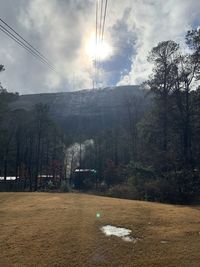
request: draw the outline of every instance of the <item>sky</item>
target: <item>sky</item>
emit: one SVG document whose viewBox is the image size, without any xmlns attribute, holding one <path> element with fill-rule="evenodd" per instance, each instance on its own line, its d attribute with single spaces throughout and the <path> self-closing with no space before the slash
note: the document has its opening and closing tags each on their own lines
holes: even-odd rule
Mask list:
<svg viewBox="0 0 200 267">
<path fill-rule="evenodd" d="M 0 74 L 0 82 L 7 90 L 24 94 L 55 92 L 66 92 L 76 90 L 93 88 L 93 80 L 97 81 L 94 86 L 101 87 L 123 85 L 139 84 L 146 80 L 151 72 L 151 66 L 147 61 L 147 56 L 151 49 L 161 41 L 174 40 L 184 49 L 184 38 L 187 30 L 200 26 L 200 0 L 108 0 L 103 44 L 99 49 L 95 48 L 96 10 L 96 0 L 0 0 L 0 18 L 5 21 L 52 62 L 56 69 L 54 72 L 0 31 L 0 64 L 4 65 L 6 70 Z M 95 53 L 100 62 L 95 70 Z"/>
</svg>

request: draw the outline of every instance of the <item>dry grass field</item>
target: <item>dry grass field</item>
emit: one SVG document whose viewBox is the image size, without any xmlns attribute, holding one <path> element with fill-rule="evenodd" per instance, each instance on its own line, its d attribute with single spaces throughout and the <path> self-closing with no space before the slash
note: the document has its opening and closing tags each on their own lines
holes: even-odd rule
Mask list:
<svg viewBox="0 0 200 267">
<path fill-rule="evenodd" d="M 196 267 L 200 266 L 200 207 L 196 206 L 179 206 L 108 198 L 89 195 L 72 193 L 66 194 L 32 193 L 0 193 L 0 267 L 49 266 L 64 266 L 68 267 L 75 266 L 111 266 L 115 267 L 120 266 L 135 266 L 148 267 L 153 266 Z M 132 242 L 126 242 L 119 238 L 114 236 L 108 237 L 101 232 L 100 227 L 109 224 L 127 228 L 132 230 L 132 236 L 140 239 L 136 243 Z M 96 212 L 101 212 L 101 218 L 96 218 Z"/>
</svg>

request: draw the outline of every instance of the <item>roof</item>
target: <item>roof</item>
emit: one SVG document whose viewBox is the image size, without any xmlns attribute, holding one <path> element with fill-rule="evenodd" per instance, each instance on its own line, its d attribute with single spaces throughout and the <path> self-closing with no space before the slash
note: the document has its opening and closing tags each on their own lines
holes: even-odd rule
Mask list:
<svg viewBox="0 0 200 267">
<path fill-rule="evenodd" d="M 96 173 L 96 170 L 94 169 L 75 169 L 74 172 L 92 172 Z"/>
<path fill-rule="evenodd" d="M 10 180 L 16 180 L 16 176 L 8 176 L 10 177 L 6 177 L 6 180 L 12 181 Z M 2 175 L 0 178 L 0 181 L 5 179 L 4 178 Z"/>
</svg>

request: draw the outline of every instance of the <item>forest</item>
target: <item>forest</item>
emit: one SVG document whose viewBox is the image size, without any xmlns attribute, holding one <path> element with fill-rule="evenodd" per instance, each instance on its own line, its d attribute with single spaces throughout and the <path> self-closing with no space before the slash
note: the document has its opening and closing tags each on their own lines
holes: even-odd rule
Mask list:
<svg viewBox="0 0 200 267">
<path fill-rule="evenodd" d="M 65 192 L 73 190 L 71 179 L 76 168 L 95 170 L 96 174 L 94 179 L 88 179 L 88 185 L 83 190 L 109 196 L 134 199 L 175 203 L 195 203 L 199 201 L 200 189 L 200 62 L 200 28 L 186 32 L 184 48 L 172 40 L 159 42 L 149 53 L 148 60 L 152 65 L 152 72 L 147 81 L 140 85 L 141 94 L 136 94 L 124 100 L 124 113 L 118 116 L 114 123 L 107 123 L 105 127 L 98 127 L 98 121 L 90 130 L 86 130 L 82 119 L 82 128 L 75 130 L 78 124 L 69 120 L 64 124 L 54 118 L 51 113 L 51 106 L 43 103 L 38 103 L 30 110 L 20 108 L 13 110 L 10 105 L 19 98 L 18 93 L 10 93 L 0 83 L 0 191 L 58 191 Z M 9 181 L 6 177 L 16 177 L 15 181 Z M 0 64 L 0 72 L 5 71 L 4 66 Z"/>
</svg>

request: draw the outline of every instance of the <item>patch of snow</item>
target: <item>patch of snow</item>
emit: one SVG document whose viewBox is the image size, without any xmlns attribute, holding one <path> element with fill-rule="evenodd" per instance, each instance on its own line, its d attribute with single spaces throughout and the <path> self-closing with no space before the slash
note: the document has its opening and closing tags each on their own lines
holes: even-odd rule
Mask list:
<svg viewBox="0 0 200 267">
<path fill-rule="evenodd" d="M 111 225 L 108 225 L 101 227 L 101 231 L 107 236 L 115 236 L 120 237 L 123 241 L 130 242 L 134 242 L 134 243 L 139 239 L 131 237 L 130 235 L 132 231 L 133 230 L 125 229 L 127 228 L 116 227 Z"/>
<path fill-rule="evenodd" d="M 124 228 L 117 227 L 109 225 L 105 226 L 104 226 L 101 228 L 105 235 L 106 234 L 108 236 L 112 236 L 112 235 L 120 237 L 123 237 L 129 235 L 132 231 L 128 229 Z"/>
</svg>

